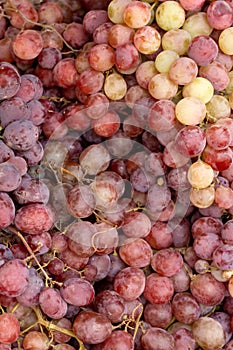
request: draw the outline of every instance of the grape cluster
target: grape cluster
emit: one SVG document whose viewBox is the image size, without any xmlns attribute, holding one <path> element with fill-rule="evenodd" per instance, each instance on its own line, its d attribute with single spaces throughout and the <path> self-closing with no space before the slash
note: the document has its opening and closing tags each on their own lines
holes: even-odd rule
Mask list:
<svg viewBox="0 0 233 350">
<path fill-rule="evenodd" d="M 0 350 L 195 350 L 233 350 L 233 51 L 233 2 L 229 0 L 203 1 L 173 0 L 81 0 L 53 1 L 8 0 L 0 2 L 0 286 Z"/>
</svg>

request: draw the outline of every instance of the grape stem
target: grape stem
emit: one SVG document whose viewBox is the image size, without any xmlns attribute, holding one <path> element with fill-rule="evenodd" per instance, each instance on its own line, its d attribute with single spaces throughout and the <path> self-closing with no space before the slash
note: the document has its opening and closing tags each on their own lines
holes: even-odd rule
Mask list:
<svg viewBox="0 0 233 350">
<path fill-rule="evenodd" d="M 76 336 L 71 330 L 64 328 L 61 327 L 56 325 L 52 322 L 44 319 L 40 310 L 38 307 L 32 307 L 32 308 L 36 315 L 38 320 L 38 323 L 46 328 L 47 330 L 52 331 L 57 331 L 67 335 L 74 338 L 78 341 L 79 345 L 79 350 L 85 350 L 85 348 L 83 342 L 79 339 Z"/>
<path fill-rule="evenodd" d="M 38 260 L 36 256 L 29 245 L 25 239 L 22 234 L 13 227 L 9 226 L 7 229 L 7 232 L 14 234 L 20 239 L 25 247 L 29 253 L 31 258 L 36 262 L 39 268 L 45 277 L 46 281 L 46 285 L 51 284 L 57 284 L 60 288 L 62 285 L 62 283 L 55 281 L 53 281 L 51 277 L 49 277 L 47 273 L 42 266 Z"/>
<path fill-rule="evenodd" d="M 76 53 L 80 51 L 81 50 L 77 50 L 73 49 L 73 47 L 68 44 L 68 43 L 63 37 L 53 26 L 44 24 L 37 22 L 35 22 L 29 19 L 19 10 L 15 8 L 11 8 L 11 7 L 9 8 L 5 8 L 4 10 L 2 8 L 1 14 L 2 16 L 8 18 L 9 20 L 9 16 L 4 13 L 4 11 L 10 11 L 18 13 L 23 19 L 25 23 L 29 23 L 33 25 L 38 26 L 44 29 L 50 30 L 56 33 L 65 45 L 70 49 L 72 53 Z"/>
</svg>

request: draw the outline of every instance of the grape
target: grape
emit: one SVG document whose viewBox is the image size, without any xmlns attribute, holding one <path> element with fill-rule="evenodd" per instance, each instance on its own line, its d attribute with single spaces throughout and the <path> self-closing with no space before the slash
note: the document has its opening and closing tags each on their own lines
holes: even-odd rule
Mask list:
<svg viewBox="0 0 233 350">
<path fill-rule="evenodd" d="M 221 171 L 228 169 L 232 162 L 232 152 L 230 148 L 228 147 L 222 150 L 217 151 L 213 148 L 211 146 L 207 145 L 204 150 L 202 154 L 202 159 L 211 166 L 214 170 Z"/>
<path fill-rule="evenodd" d="M 69 249 L 70 249 L 77 255 L 81 257 L 88 257 L 94 254 L 93 239 L 93 237 L 97 231 L 94 225 L 88 222 L 82 221 L 77 221 L 79 222 L 75 222 L 69 226 L 67 230 L 66 235 L 68 238 L 68 243 Z"/>
<path fill-rule="evenodd" d="M 174 297 L 172 301 L 172 312 L 174 316 L 178 321 L 183 323 L 186 324 L 191 324 L 195 321 L 200 317 L 200 306 L 190 293 L 185 292 L 183 293 L 177 293 Z"/>
<path fill-rule="evenodd" d="M 159 49 L 161 41 L 161 38 L 159 33 L 156 29 L 151 26 L 147 25 L 138 29 L 135 34 L 133 39 L 134 43 L 135 46 L 140 53 L 147 55 L 147 54 L 151 54 L 155 52 Z"/>
<path fill-rule="evenodd" d="M 230 80 L 229 77 L 227 69 L 220 63 L 215 61 L 203 67 L 200 67 L 199 73 L 200 77 L 202 77 L 210 81 L 215 91 L 221 91 L 225 89 L 228 85 Z"/>
<path fill-rule="evenodd" d="M 103 72 L 108 70 L 112 68 L 114 64 L 117 64 L 117 50 L 115 53 L 112 47 L 107 44 L 97 44 L 91 48 L 88 54 L 88 61 L 90 65 L 90 67 L 96 70 L 97 71 Z"/>
<path fill-rule="evenodd" d="M 83 268 L 87 265 L 89 259 L 85 257 L 80 257 L 74 253 L 68 247 L 61 252 L 59 253 L 58 258 L 59 258 L 68 266 L 74 269 L 79 270 Z"/>
<path fill-rule="evenodd" d="M 110 22 L 106 22 L 98 26 L 93 33 L 93 39 L 96 44 L 108 44 L 109 40 L 108 40 L 110 29 L 111 29 L 113 25 L 114 24 Z"/>
<path fill-rule="evenodd" d="M 209 102 L 212 99 L 214 92 L 215 85 L 207 79 L 209 77 L 203 74 L 201 77 L 197 77 L 195 78 L 189 83 L 183 87 L 182 92 L 183 96 L 186 97 L 194 97 L 199 99 L 205 103 L 205 104 Z M 208 69 L 206 67 L 210 67 L 210 65 L 201 68 L 206 69 Z"/>
<path fill-rule="evenodd" d="M 42 124 L 44 122 L 45 110 L 43 106 L 38 100 L 34 99 L 30 101 L 29 100 L 28 104 L 27 104 L 31 112 L 30 118 L 29 118 L 33 123 L 33 124 L 37 126 Z"/>
<path fill-rule="evenodd" d="M 142 238 L 148 235 L 150 231 L 151 227 L 151 223 L 149 219 L 146 214 L 138 212 L 129 212 L 131 213 L 126 213 L 124 216 L 124 222 L 122 226 L 122 229 L 124 233 L 127 237 L 138 238 L 136 237 Z"/>
<path fill-rule="evenodd" d="M 39 303 L 40 307 L 45 314 L 54 319 L 59 319 L 65 316 L 67 309 L 67 304 L 62 298 L 60 292 L 56 289 L 48 287 L 44 287 L 41 291 L 39 297 Z"/>
<path fill-rule="evenodd" d="M 182 98 L 176 105 L 175 112 L 177 118 L 180 123 L 188 125 L 195 125 L 199 124 L 204 120 L 206 113 L 206 107 L 203 101 L 202 101 L 197 98 L 192 96 Z"/>
<path fill-rule="evenodd" d="M 85 102 L 85 106 L 86 110 L 83 112 L 87 114 L 89 118 L 94 119 L 99 119 L 102 115 L 106 114 L 109 106 L 109 101 L 105 95 L 101 93 L 97 93 L 88 96 Z"/>
<path fill-rule="evenodd" d="M 71 338 L 72 337 L 68 335 L 58 331 L 54 331 L 53 336 L 54 336 L 54 340 L 58 343 L 64 343 L 68 342 Z M 56 325 L 64 329 L 66 329 L 71 330 L 72 326 L 72 324 L 70 320 L 66 318 L 63 318 L 57 321 Z"/>
<path fill-rule="evenodd" d="M 221 232 L 221 235 L 222 239 L 225 244 L 229 244 L 231 245 L 233 241 L 232 240 L 232 227 L 233 221 L 231 220 L 233 219 L 229 220 L 223 225 Z"/>
<path fill-rule="evenodd" d="M 178 29 L 184 24 L 185 18 L 185 12 L 181 5 L 180 4 L 175 2 L 176 1 L 167 1 L 161 4 L 160 4 L 156 10 L 155 17 L 157 23 L 158 23 L 159 27 L 166 31 Z"/>
<path fill-rule="evenodd" d="M 145 276 L 143 271 L 138 268 L 134 267 L 127 267 L 118 272 L 114 279 L 114 290 L 122 296 L 125 300 L 130 301 L 137 299 L 143 292 L 145 287 Z"/>
<path fill-rule="evenodd" d="M 3 343 L 13 343 L 18 339 L 20 332 L 20 326 L 19 322 L 16 317 L 12 314 L 8 313 L 5 313 L 0 315 L 0 325 L 1 329 L 0 342 Z"/>
<path fill-rule="evenodd" d="M 221 348 L 225 343 L 225 334 L 223 329 L 219 322 L 209 317 L 201 317 L 193 323 L 192 328 L 192 334 L 196 342 L 205 350 L 216 350 Z"/>
<path fill-rule="evenodd" d="M 48 349 L 47 345 L 48 341 L 48 338 L 45 333 L 42 333 L 38 331 L 30 331 L 30 332 L 26 334 L 23 340 L 23 346 L 25 350 L 36 349 L 46 350 Z"/>
<path fill-rule="evenodd" d="M 218 44 L 222 52 L 228 55 L 232 55 L 233 53 L 233 49 L 231 41 L 232 35 L 233 37 L 233 32 L 232 27 L 228 27 L 221 32 L 218 40 Z"/>
<path fill-rule="evenodd" d="M 215 201 L 218 206 L 223 209 L 230 209 L 233 205 L 233 190 L 232 188 L 221 185 L 220 185 L 216 188 L 215 195 Z"/>
<path fill-rule="evenodd" d="M 140 28 L 147 25 L 151 18 L 151 12 L 150 8 L 146 3 L 142 3 L 139 1 L 133 2 L 131 2 L 125 6 L 123 14 L 123 17 L 124 23 L 130 27 L 135 29 Z"/>
<path fill-rule="evenodd" d="M 230 315 L 229 315 L 224 312 L 215 312 L 211 315 L 211 319 L 212 318 L 217 321 L 221 324 L 224 330 L 226 338 L 226 342 L 228 342 L 231 338 L 231 319 Z"/>
<path fill-rule="evenodd" d="M 111 335 L 112 331 L 112 325 L 109 319 L 105 316 L 99 313 L 91 311 L 81 311 L 76 317 L 73 324 L 73 331 L 77 337 L 82 341 L 89 344 L 98 344 L 104 341 Z M 95 329 L 95 332 L 92 330 Z"/>
<path fill-rule="evenodd" d="M 96 273 L 94 277 L 93 278 L 94 281 L 98 281 L 103 279 L 107 276 L 109 272 L 111 267 L 111 263 L 109 255 L 105 254 L 100 255 L 94 254 L 96 255 L 92 255 L 89 260 L 88 263 L 89 266 L 94 266 L 96 269 Z"/>
<path fill-rule="evenodd" d="M 91 123 L 94 132 L 99 136 L 109 138 L 107 137 L 112 137 L 119 130 L 120 124 L 120 119 L 117 113 L 113 111 L 109 110 L 99 118 L 97 119 L 93 119 Z"/>
<path fill-rule="evenodd" d="M 193 163 L 190 167 L 187 174 L 188 178 L 189 181 L 192 186 L 198 189 L 203 189 L 209 186 L 212 182 L 214 178 L 214 172 L 211 166 L 208 164 L 200 160 L 197 160 L 199 161 Z"/>
<path fill-rule="evenodd" d="M 175 344 L 173 336 L 165 330 L 160 328 L 153 327 L 146 331 L 146 333 L 142 335 L 141 342 L 144 350 L 166 350 L 174 350 L 175 348 Z"/>
<path fill-rule="evenodd" d="M 149 265 L 153 254 L 150 246 L 144 239 L 140 238 L 130 238 L 125 240 L 119 249 L 119 253 L 120 257 L 124 262 L 130 266 L 134 267 L 139 268 L 145 267 Z M 147 239 L 148 235 L 146 238 Z"/>
<path fill-rule="evenodd" d="M 231 141 L 230 146 L 232 146 L 233 144 L 232 137 L 233 139 L 233 126 L 232 119 L 228 117 L 224 118 L 219 118 L 221 119 L 217 120 L 216 125 L 225 125 L 228 129 L 231 135 Z"/>
<path fill-rule="evenodd" d="M 0 114 L 1 124 L 4 128 L 5 127 L 12 122 L 18 120 L 25 120 L 30 119 L 30 115 L 31 113 L 29 108 L 27 105 L 20 97 L 15 96 L 8 100 L 4 100 L 0 105 Z"/>
<path fill-rule="evenodd" d="M 135 73 L 137 82 L 142 88 L 147 89 L 150 80 L 157 72 L 157 70 L 153 61 L 144 61 L 146 62 L 142 62 L 137 68 Z M 138 100 L 137 102 L 139 102 Z"/>
<path fill-rule="evenodd" d="M 14 259 L 14 260 L 7 261 L 4 265 L 0 266 L 0 293 L 7 296 L 15 297 L 20 295 L 24 292 L 28 285 L 29 277 L 29 270 L 26 265 L 22 260 L 18 259 Z"/>
<path fill-rule="evenodd" d="M 163 50 L 161 53 L 168 51 L 168 50 L 173 52 L 176 53 L 176 57 L 179 58 L 179 55 L 183 55 L 187 52 L 189 45 L 191 41 L 191 36 L 188 31 L 187 31 L 183 29 L 172 29 L 168 31 L 163 34 L 162 39 L 162 44 Z M 174 54 L 173 57 L 175 57 Z"/>
<path fill-rule="evenodd" d="M 224 2 L 218 0 L 217 2 L 209 4 L 208 8 L 207 9 L 207 18 L 210 25 L 215 29 L 222 30 L 227 28 L 231 26 L 233 22 L 233 10 L 231 6 L 225 1 L 222 1 Z"/>
<path fill-rule="evenodd" d="M 192 188 L 191 187 L 190 194 L 190 200 L 193 205 L 199 208 L 207 208 L 214 203 L 215 197 L 215 189 L 211 186 L 202 189 Z"/>
<path fill-rule="evenodd" d="M 213 233 L 201 233 L 203 234 L 197 236 L 194 240 L 193 245 L 194 250 L 196 254 L 199 258 L 207 260 L 211 260 L 214 252 L 221 244 L 221 240 L 219 236 Z"/>
<path fill-rule="evenodd" d="M 114 48 L 120 47 L 120 46 L 131 43 L 133 42 L 133 38 L 135 33 L 133 29 L 128 27 L 128 26 L 121 24 L 114 24 L 110 29 L 108 35 L 108 41 L 110 45 Z"/>
<path fill-rule="evenodd" d="M 180 253 L 174 250 L 168 249 L 161 249 L 160 251 L 154 254 L 151 261 L 151 265 L 154 271 L 155 271 L 160 274 L 159 275 L 163 276 L 170 277 L 174 275 L 180 271 L 183 265 L 183 261 L 182 257 Z"/>
<path fill-rule="evenodd" d="M 40 180 L 31 178 L 23 177 L 21 183 L 13 193 L 13 195 L 17 202 L 21 204 L 34 203 L 42 203 L 47 204 L 49 199 L 49 189 L 45 183 Z"/>
<path fill-rule="evenodd" d="M 155 68 L 161 73 L 169 73 L 169 71 L 172 65 L 179 57 L 179 56 L 175 51 L 169 50 L 163 50 L 156 56 L 155 63 Z M 155 71 L 155 73 L 154 76 L 156 73 Z"/>
<path fill-rule="evenodd" d="M 152 97 L 158 100 L 169 99 L 174 97 L 177 93 L 178 89 L 178 85 L 170 79 L 170 78 L 168 73 L 158 73 L 151 78 L 148 85 L 148 90 Z"/>
<path fill-rule="evenodd" d="M 103 342 L 102 347 L 103 350 L 110 350 L 108 349 L 117 350 L 123 350 L 121 349 L 129 350 L 133 350 L 134 348 L 134 340 L 132 336 L 128 333 L 124 331 L 118 330 L 114 331 L 113 331 L 111 335 Z"/>
<path fill-rule="evenodd" d="M 43 48 L 43 41 L 42 37 L 38 31 L 30 29 L 27 29 L 17 34 L 13 40 L 12 44 L 12 48 L 15 55 L 21 59 L 26 60 L 28 60 L 33 59 L 39 55 Z"/>
<path fill-rule="evenodd" d="M 58 4 L 54 3 L 46 3 L 41 5 L 38 11 L 38 19 L 40 23 L 53 24 L 62 22 L 63 16 L 61 8 Z"/>
<path fill-rule="evenodd" d="M 174 247 L 181 248 L 185 246 L 188 246 L 190 241 L 191 236 L 190 231 L 190 226 L 189 221 L 185 218 L 183 218 L 180 222 L 180 218 L 179 217 L 177 221 L 175 217 L 173 221 L 172 219 L 170 223 L 171 228 L 173 226 L 174 228 L 172 232 L 173 242 Z"/>
<path fill-rule="evenodd" d="M 44 282 L 41 276 L 34 268 L 30 268 L 29 271 L 29 275 L 28 284 L 26 288 L 23 292 L 23 293 L 18 296 L 17 295 L 17 300 L 21 305 L 28 306 L 28 307 L 35 306 L 39 304 L 39 298 L 40 292 L 44 286 Z"/>
<path fill-rule="evenodd" d="M 88 305 L 93 301 L 95 292 L 93 286 L 87 281 L 81 279 L 75 278 L 70 278 L 72 279 L 67 279 L 63 284 L 62 288 L 60 289 L 61 295 L 65 301 L 69 304 L 77 306 L 84 306 Z M 74 291 L 75 289 L 75 293 L 74 295 Z"/>
<path fill-rule="evenodd" d="M 85 94 L 92 94 L 96 93 L 100 90 L 102 89 L 104 81 L 104 76 L 102 72 L 95 71 L 94 69 L 90 68 L 89 68 L 85 70 L 79 75 L 77 83 L 78 88 Z"/>
<path fill-rule="evenodd" d="M 4 99 L 8 99 L 16 95 L 20 87 L 21 82 L 21 78 L 18 72 L 12 64 L 5 62 L 1 62 L 0 65 L 1 74 L 0 83 L 1 92 L 0 95 L 1 100 Z"/>
<path fill-rule="evenodd" d="M 34 99 L 40 99 L 43 93 L 43 87 L 42 83 L 39 78 L 32 74 L 23 74 L 21 77 L 21 82 L 20 87 L 16 94 L 16 96 L 21 98 L 23 101 L 28 102 Z"/>
<path fill-rule="evenodd" d="M 203 0 L 199 0 L 194 2 L 196 3 L 190 3 L 190 1 L 188 0 L 180 0 L 180 3 L 182 7 L 186 10 L 191 11 L 199 10 L 204 4 L 205 1 Z"/>
<path fill-rule="evenodd" d="M 13 223 L 15 215 L 15 207 L 14 203 L 11 198 L 7 193 L 1 192 L 0 193 L 0 214 L 1 212 L 0 219 L 0 228 L 5 228 L 11 224 Z"/>
<path fill-rule="evenodd" d="M 157 249 L 167 248 L 171 246 L 173 242 L 172 231 L 172 230 L 167 223 L 156 221 L 152 226 L 150 233 L 145 238 L 146 241 L 150 244 L 152 248 Z"/>
<path fill-rule="evenodd" d="M 173 283 L 175 292 L 179 292 L 178 293 L 187 291 L 189 288 L 190 282 L 190 278 L 188 274 L 189 268 L 185 263 L 182 268 L 178 273 L 171 277 L 171 279 Z"/>
<path fill-rule="evenodd" d="M 212 258 L 215 265 L 215 266 L 221 270 L 231 270 L 232 268 L 232 246 L 228 244 L 223 244 L 216 248 L 216 249 L 213 253 L 213 254 Z"/>
<path fill-rule="evenodd" d="M 105 79 L 104 88 L 105 93 L 109 99 L 114 100 L 119 100 L 125 96 L 127 90 L 127 86 L 125 81 L 123 77 L 120 75 L 116 73 L 112 73 Z"/>
<path fill-rule="evenodd" d="M 167 186 L 163 184 L 164 185 L 162 185 L 155 184 L 150 187 L 148 192 L 147 195 L 147 200 L 146 204 L 147 208 L 153 212 L 159 212 L 166 208 L 169 203 L 171 199 L 171 193 Z"/>
<path fill-rule="evenodd" d="M 27 120 L 23 121 L 14 121 L 7 125 L 5 129 L 4 130 L 3 137 L 6 144 L 14 150 L 23 151 L 29 150 L 32 146 L 34 146 L 39 137 L 39 133 L 38 129 L 31 121 Z"/>
<path fill-rule="evenodd" d="M 195 348 L 195 341 L 191 333 L 188 329 L 184 328 L 179 328 L 173 332 L 173 336 L 175 341 L 175 347 L 184 350 L 188 349 L 190 350 L 194 350 Z"/>
<path fill-rule="evenodd" d="M 122 161 L 124 162 L 123 158 L 121 160 L 117 157 L 123 157 L 129 153 L 132 149 L 133 147 L 133 143 L 131 139 L 122 131 L 119 129 L 116 133 L 106 140 L 106 146 L 110 154 L 117 158 L 112 160 L 110 166 L 114 168 L 115 170 L 111 169 L 115 172 L 118 173 L 117 168 L 117 164 L 123 166 Z M 123 178 L 124 178 L 123 174 L 118 174 Z M 114 164 L 115 166 L 116 164 L 116 170 L 115 168 Z"/>
<path fill-rule="evenodd" d="M 208 145 L 217 150 L 225 149 L 226 148 L 230 145 L 231 141 L 231 134 L 227 127 L 223 125 L 211 125 L 206 131 L 206 138 Z"/>
<path fill-rule="evenodd" d="M 174 291 L 174 288 L 172 280 L 167 277 L 161 276 L 156 273 L 151 273 L 146 279 L 146 283 L 143 295 L 150 303 L 155 304 L 163 304 L 168 303 L 171 299 L 173 295 Z"/>
<path fill-rule="evenodd" d="M 44 204 L 36 203 L 32 203 L 24 206 L 17 210 L 14 223 L 17 229 L 29 234 L 36 234 L 44 232 L 49 231 L 53 225 L 54 221 L 54 214 L 51 208 Z"/>
<path fill-rule="evenodd" d="M 175 138 L 175 142 L 177 150 L 183 155 L 187 157 L 195 157 L 202 153 L 205 147 L 206 143 L 206 137 L 204 131 L 198 126 L 190 125 L 184 127 L 179 131 L 178 132 Z"/>
<path fill-rule="evenodd" d="M 147 322 L 153 327 L 165 328 L 170 322 L 172 318 L 172 312 L 171 303 L 163 304 L 154 304 L 147 303 L 144 310 L 144 317 L 146 322 Z"/>
<path fill-rule="evenodd" d="M 96 204 L 95 199 L 94 193 L 91 189 L 91 188 L 86 185 L 75 185 L 69 192 L 67 198 L 67 202 L 68 208 L 71 214 L 75 217 L 80 218 L 84 218 L 90 216 L 93 212 Z"/>
<path fill-rule="evenodd" d="M 97 294 L 95 298 L 94 305 L 95 310 L 99 313 L 104 315 L 109 318 L 112 323 L 120 322 L 125 312 L 125 300 L 119 294 L 114 291 L 110 290 L 104 290 Z"/>
<path fill-rule="evenodd" d="M 164 99 L 166 100 L 162 100 L 155 102 L 152 106 L 149 111 L 148 120 L 149 127 L 154 131 L 167 131 L 171 129 L 175 126 L 176 121 L 175 110 L 175 105 L 172 101 L 168 100 Z"/>
<path fill-rule="evenodd" d="M 175 141 L 170 141 L 165 146 L 163 154 L 163 161 L 168 167 L 175 168 L 181 167 L 185 165 L 189 162 L 189 158 L 188 157 L 183 155 L 177 150 Z"/>
<path fill-rule="evenodd" d="M 190 286 L 191 293 L 198 302 L 205 305 L 216 305 L 222 302 L 226 292 L 226 287 L 225 289 L 224 283 L 218 281 L 209 273 L 203 273 L 205 274 L 200 274 L 196 275 L 194 279 L 191 281 Z"/>
<path fill-rule="evenodd" d="M 84 16 L 83 21 L 83 25 L 86 32 L 90 34 L 93 34 L 96 28 L 97 28 L 102 24 L 106 23 L 108 20 L 108 15 L 106 11 L 104 10 L 89 10 Z"/>
<path fill-rule="evenodd" d="M 188 56 L 194 60 L 199 66 L 205 66 L 209 64 L 214 61 L 217 56 L 218 52 L 218 47 L 215 41 L 210 37 L 204 35 L 200 35 L 193 38 L 190 44 L 188 51 Z"/>
<path fill-rule="evenodd" d="M 53 69 L 54 67 L 62 58 L 61 52 L 58 49 L 54 48 L 44 48 L 40 53 L 37 59 L 38 59 L 38 63 L 42 68 L 47 69 Z"/>
<path fill-rule="evenodd" d="M 198 71 L 198 67 L 195 61 L 187 57 L 180 57 L 170 65 L 169 74 L 170 77 L 176 84 L 181 85 L 186 85 L 190 83 L 196 78 Z M 183 75 L 185 70 L 186 72 L 185 76 Z"/>
</svg>

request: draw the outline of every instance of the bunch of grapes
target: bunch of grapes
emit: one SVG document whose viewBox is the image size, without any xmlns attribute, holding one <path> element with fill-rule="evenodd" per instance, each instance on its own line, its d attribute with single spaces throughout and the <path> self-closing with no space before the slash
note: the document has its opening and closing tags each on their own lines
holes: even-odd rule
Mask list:
<svg viewBox="0 0 233 350">
<path fill-rule="evenodd" d="M 0 296 L 0 350 L 196 350 L 233 350 L 233 57 L 233 0 L 141 0 L 79 0 L 55 1 L 5 0 L 0 3 Z"/>
</svg>

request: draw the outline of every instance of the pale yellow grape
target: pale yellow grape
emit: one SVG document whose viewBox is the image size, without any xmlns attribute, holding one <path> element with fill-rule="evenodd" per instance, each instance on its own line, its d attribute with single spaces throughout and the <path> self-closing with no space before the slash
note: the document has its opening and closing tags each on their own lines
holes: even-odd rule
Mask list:
<svg viewBox="0 0 233 350">
<path fill-rule="evenodd" d="M 122 76 L 120 74 L 116 73 L 112 73 L 106 77 L 104 85 L 104 91 L 107 97 L 112 100 L 119 100 L 123 98 L 126 94 L 127 90 L 127 86 L 126 82 Z"/>
<path fill-rule="evenodd" d="M 197 189 L 202 189 L 207 187 L 210 186 L 213 181 L 214 177 L 214 172 L 211 166 L 201 160 L 198 160 L 189 167 L 188 174 L 188 179 L 192 187 L 196 188 Z"/>
<path fill-rule="evenodd" d="M 175 1 L 170 1 L 168 0 L 168 1 L 161 3 L 158 7 L 155 14 L 156 21 L 160 28 L 167 31 L 172 29 L 176 29 L 180 28 L 184 24 L 185 18 L 185 11 L 179 3 Z"/>
<path fill-rule="evenodd" d="M 233 71 L 230 71 L 228 74 L 230 80 L 225 90 L 228 95 L 230 93 L 233 92 Z"/>
<path fill-rule="evenodd" d="M 203 189 L 190 188 L 190 200 L 192 204 L 198 208 L 207 208 L 213 204 L 215 199 L 215 190 L 213 186 L 212 185 L 208 187 Z"/>
<path fill-rule="evenodd" d="M 167 31 L 162 37 L 162 44 L 163 50 L 170 50 L 174 51 L 180 56 L 184 55 L 187 51 L 190 43 L 191 41 L 191 36 L 188 31 L 181 29 L 174 29 Z"/>
<path fill-rule="evenodd" d="M 161 73 L 168 73 L 172 64 L 179 58 L 179 56 L 175 51 L 169 50 L 163 50 L 165 51 L 161 51 L 157 56 L 155 60 L 155 66 L 157 70 Z"/>
<path fill-rule="evenodd" d="M 170 99 L 176 95 L 178 90 L 178 85 L 173 82 L 169 77 L 170 76 L 166 73 L 159 73 L 150 79 L 148 86 L 148 90 L 152 97 L 159 100 L 160 99 Z"/>
<path fill-rule="evenodd" d="M 191 97 L 189 96 L 195 97 L 199 99 L 205 103 L 205 104 L 209 102 L 213 96 L 214 92 L 214 90 L 213 86 L 210 81 L 204 78 L 200 77 L 196 77 L 193 81 L 183 87 L 182 92 L 183 96 L 186 97 Z"/>
<path fill-rule="evenodd" d="M 183 27 L 183 29 L 189 32 L 192 38 L 193 38 L 200 35 L 204 35 L 209 36 L 213 30 L 213 29 L 208 22 L 206 13 L 204 12 L 198 12 L 188 17 L 185 21 Z"/>
<path fill-rule="evenodd" d="M 231 108 L 233 108 L 233 103 L 231 104 L 230 98 L 231 94 L 229 97 L 229 102 L 228 99 L 226 97 L 219 95 L 213 95 L 212 99 L 206 104 L 207 112 L 210 116 L 217 119 L 229 117 L 231 113 Z"/>
<path fill-rule="evenodd" d="M 229 28 L 224 29 L 221 33 L 219 37 L 218 43 L 220 48 L 222 52 L 228 55 L 233 55 L 233 27 L 229 27 Z"/>
<path fill-rule="evenodd" d="M 109 3 L 107 11 L 109 19 L 114 23 L 119 24 L 123 24 L 124 22 L 123 13 L 124 15 L 124 10 L 127 5 L 133 1 L 131 0 L 113 0 Z"/>
<path fill-rule="evenodd" d="M 179 122 L 185 125 L 197 125 L 203 121 L 206 115 L 206 106 L 204 102 L 197 98 L 192 96 L 190 97 L 185 97 L 183 98 L 176 104 L 175 111 L 176 116 Z"/>
</svg>

